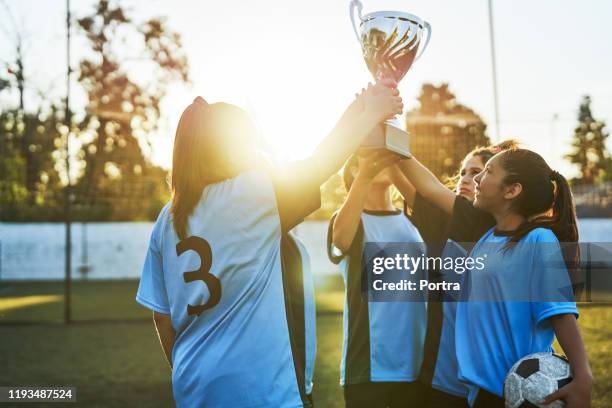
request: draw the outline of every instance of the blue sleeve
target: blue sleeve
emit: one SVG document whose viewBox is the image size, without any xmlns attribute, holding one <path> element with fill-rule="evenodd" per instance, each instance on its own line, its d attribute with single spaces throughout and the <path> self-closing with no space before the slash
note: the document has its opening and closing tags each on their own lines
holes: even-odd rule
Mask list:
<svg viewBox="0 0 612 408">
<path fill-rule="evenodd" d="M 572 286 L 559 242 L 550 230 L 545 230 L 532 245 L 535 245 L 531 283 L 531 306 L 532 316 L 536 324 L 540 324 L 550 317 L 561 314 L 573 314 L 578 318 L 579 313 L 574 299 Z"/>
<path fill-rule="evenodd" d="M 136 297 L 136 301 L 142 305 L 154 311 L 164 314 L 170 314 L 170 309 L 164 279 L 162 265 L 162 258 L 159 243 L 159 226 L 162 217 L 160 214 L 160 218 L 156 223 L 152 232 L 141 276 L 139 287 Z"/>
</svg>

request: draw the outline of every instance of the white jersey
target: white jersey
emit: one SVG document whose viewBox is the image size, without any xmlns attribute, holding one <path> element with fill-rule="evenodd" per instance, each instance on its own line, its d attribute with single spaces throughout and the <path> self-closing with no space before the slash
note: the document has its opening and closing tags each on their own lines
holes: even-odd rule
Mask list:
<svg viewBox="0 0 612 408">
<path fill-rule="evenodd" d="M 169 204 L 164 207 L 154 227 L 136 299 L 141 304 L 159 313 L 170 314 L 176 337 L 172 355 L 173 368 L 172 379 L 174 395 L 177 406 L 237 407 L 300 407 L 309 405 L 306 396 L 309 371 L 306 354 L 306 319 L 303 276 L 296 276 L 290 265 L 295 264 L 283 258 L 281 248 L 292 245 L 287 231 L 320 205 L 319 188 L 275 183 L 265 170 L 253 170 L 228 180 L 207 186 L 188 221 L 188 238 L 179 241 L 173 227 Z"/>
</svg>

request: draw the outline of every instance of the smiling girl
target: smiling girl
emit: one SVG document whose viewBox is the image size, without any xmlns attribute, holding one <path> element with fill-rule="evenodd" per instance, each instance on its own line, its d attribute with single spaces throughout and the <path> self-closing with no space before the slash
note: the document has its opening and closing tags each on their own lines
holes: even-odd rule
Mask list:
<svg viewBox="0 0 612 408">
<path fill-rule="evenodd" d="M 456 329 L 456 345 L 460 379 L 468 384 L 470 405 L 476 407 L 503 407 L 503 384 L 505 376 L 514 363 L 525 356 L 537 352 L 550 352 L 555 335 L 571 365 L 574 380 L 546 398 L 543 403 L 547 404 L 560 399 L 564 400 L 567 408 L 590 407 L 592 376 L 585 350 L 576 321 L 578 311 L 572 297 L 555 291 L 559 288 L 571 288 L 560 243 L 577 243 L 578 235 L 573 199 L 566 179 L 559 173 L 551 169 L 541 156 L 527 149 L 513 149 L 496 154 L 487 164 L 483 172 L 475 177 L 476 187 L 474 206 L 491 214 L 496 224 L 478 242 L 469 256 L 487 256 L 486 269 L 468 275 L 470 291 L 469 301 L 458 303 Z"/>
<path fill-rule="evenodd" d="M 393 172 L 393 180 L 405 199 L 406 211 L 426 242 L 430 256 L 440 255 L 442 259 L 465 257 L 469 248 L 464 247 L 467 243 L 475 241 L 494 225 L 495 221 L 487 212 L 473 207 L 475 188 L 474 177 L 483 170 L 486 162 L 498 152 L 517 146 L 515 140 L 507 140 L 493 146 L 476 148 L 467 154 L 457 175 L 453 179 L 455 183 L 453 191 L 442 183 L 424 166 L 415 158 L 402 161 Z M 458 368 L 455 350 L 455 320 L 459 291 L 429 291 L 427 334 L 424 347 L 424 359 L 420 374 L 421 381 L 432 386 L 429 407 L 463 408 L 468 406 L 467 399 L 468 389 L 458 378 Z M 459 283 L 462 277 L 456 270 L 429 270 L 429 283 Z"/>
</svg>

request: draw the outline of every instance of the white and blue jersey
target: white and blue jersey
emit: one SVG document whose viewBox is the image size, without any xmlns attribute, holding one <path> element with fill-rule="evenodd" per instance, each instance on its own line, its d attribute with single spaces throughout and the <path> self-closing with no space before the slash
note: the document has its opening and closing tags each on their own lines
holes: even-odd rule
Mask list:
<svg viewBox="0 0 612 408">
<path fill-rule="evenodd" d="M 406 301 L 375 302 L 362 298 L 362 275 L 361 260 L 364 244 L 369 242 L 382 243 L 422 243 L 422 239 L 415 227 L 401 211 L 363 211 L 360 228 L 347 254 L 341 255 L 331 242 L 331 237 L 334 218 L 330 221 L 328 240 L 330 259 L 336 263 L 343 261 L 342 270 L 346 291 L 343 318 L 343 344 L 341 364 L 341 386 L 370 382 L 409 382 L 417 379 L 423 358 L 423 346 L 427 324 L 427 302 Z M 416 257 L 426 253 L 425 244 L 409 246 L 413 252 L 410 256 Z"/>
<path fill-rule="evenodd" d="M 503 382 L 509 370 L 516 361 L 531 353 L 552 351 L 554 332 L 548 319 L 557 314 L 579 314 L 574 301 L 563 301 L 572 297 L 557 290 L 561 288 L 572 289 L 557 238 L 551 230 L 537 227 L 524 237 L 512 248 L 504 252 L 503 246 L 509 239 L 508 234 L 498 233 L 493 228 L 480 239 L 469 255 L 474 258 L 485 257 L 484 269 L 470 271 L 466 276 L 469 287 L 468 301 L 458 303 L 456 325 L 456 353 L 459 365 L 459 378 L 468 384 L 469 390 L 468 400 L 472 405 L 480 388 L 501 397 L 503 393 Z"/>
<path fill-rule="evenodd" d="M 178 407 L 296 407 L 309 406 L 307 394 L 311 387 L 314 356 L 314 304 L 312 298 L 312 287 L 307 265 L 302 246 L 288 236 L 288 231 L 320 204 L 319 185 L 305 185 L 294 178 L 287 178 L 287 183 L 274 182 L 266 171 L 254 170 L 242 173 L 234 178 L 205 187 L 200 200 L 188 220 L 188 238 L 179 241 L 173 227 L 169 203 L 161 212 L 153 229 L 136 299 L 141 304 L 159 313 L 169 314 L 176 334 L 172 357 L 172 382 L 175 401 Z"/>
</svg>

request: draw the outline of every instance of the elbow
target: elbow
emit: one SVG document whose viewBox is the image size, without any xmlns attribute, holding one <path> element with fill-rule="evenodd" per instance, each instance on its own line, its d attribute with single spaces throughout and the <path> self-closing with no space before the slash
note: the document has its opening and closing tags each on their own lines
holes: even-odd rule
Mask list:
<svg viewBox="0 0 612 408">
<path fill-rule="evenodd" d="M 336 230 L 334 230 L 332 236 L 332 242 L 334 246 L 344 254 L 349 250 L 350 244 L 344 239 L 343 238 L 342 234 Z"/>
</svg>

